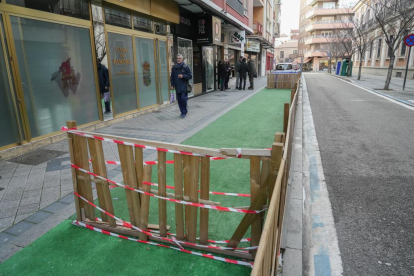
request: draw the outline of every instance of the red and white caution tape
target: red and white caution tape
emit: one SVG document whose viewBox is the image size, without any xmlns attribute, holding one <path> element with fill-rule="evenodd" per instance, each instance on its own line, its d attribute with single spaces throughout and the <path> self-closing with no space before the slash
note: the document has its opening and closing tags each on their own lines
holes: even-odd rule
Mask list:
<svg viewBox="0 0 414 276">
<path fill-rule="evenodd" d="M 124 188 L 133 191 L 153 197 L 180 204 L 197 207 L 215 210 L 226 212 L 245 213 L 252 214 L 258 214 L 266 210 L 267 208 L 260 210 L 253 210 L 243 209 L 228 207 L 224 207 L 204 204 L 191 202 L 175 199 L 165 197 L 153 194 L 137 189 L 131 187 L 111 180 L 103 177 L 91 172 L 81 168 L 73 164 L 71 164 L 72 167 L 78 170 L 108 182 Z"/>
<path fill-rule="evenodd" d="M 120 222 L 123 226 L 134 229 L 149 236 L 159 238 L 167 242 L 175 243 L 177 242 L 184 245 L 197 246 L 195 247 L 206 248 L 224 250 L 255 250 L 259 247 L 255 246 L 251 247 L 236 248 L 228 247 L 223 247 L 208 245 L 204 245 L 183 241 L 179 241 L 175 239 L 165 238 L 167 237 L 161 237 L 153 234 L 148 231 L 135 226 L 130 223 L 125 221 L 121 219 L 101 208 L 85 198 L 79 195 L 78 193 L 74 192 L 74 194 L 93 207 L 111 217 Z"/>
<path fill-rule="evenodd" d="M 213 240 L 209 239 L 206 241 L 210 243 L 221 244 L 226 244 L 230 242 L 230 240 Z M 241 239 L 240 243 L 245 242 L 250 242 L 251 240 L 251 238 L 244 238 L 246 239 Z M 154 230 L 150 229 L 148 231 L 152 233 L 161 233 L 157 230 Z M 172 236 L 176 236 L 176 234 L 175 233 L 171 233 L 167 232 L 167 235 Z M 103 220 L 97 217 L 94 219 L 97 221 L 101 221 Z M 118 225 L 122 225 L 123 224 L 117 223 Z M 201 238 L 197 238 L 198 241 Z"/>
<path fill-rule="evenodd" d="M 225 157 L 227 158 L 221 157 L 210 157 L 210 160 L 215 161 L 215 160 L 219 160 L 232 159 L 232 157 Z M 121 162 L 119 161 L 105 161 L 106 164 L 113 165 L 121 165 Z M 146 165 L 158 165 L 158 161 L 144 161 L 143 163 Z M 167 159 L 166 164 L 174 164 L 174 160 L 168 160 Z M 89 160 L 90 163 L 92 163 L 92 160 Z"/>
<path fill-rule="evenodd" d="M 145 241 L 128 237 L 111 232 L 94 227 L 84 223 L 78 221 L 74 221 L 73 224 L 82 227 L 86 228 L 90 230 L 94 231 L 111 236 L 112 236 L 132 241 L 155 246 L 167 248 L 194 255 L 211 259 L 228 263 L 246 266 L 252 268 L 254 263 L 252 262 L 247 262 L 215 256 L 210 254 L 207 254 L 191 251 L 185 249 L 157 243 L 150 241 Z"/>
<path fill-rule="evenodd" d="M 61 129 L 62 131 L 77 130 L 77 127 L 69 128 L 65 126 L 62 126 Z"/>
<path fill-rule="evenodd" d="M 237 154 L 237 158 L 241 158 L 242 156 L 241 148 L 236 148 Z"/>
</svg>

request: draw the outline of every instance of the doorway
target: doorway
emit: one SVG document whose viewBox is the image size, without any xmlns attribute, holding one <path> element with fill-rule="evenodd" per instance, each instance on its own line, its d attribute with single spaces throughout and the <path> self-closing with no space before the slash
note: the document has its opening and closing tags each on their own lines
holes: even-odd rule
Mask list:
<svg viewBox="0 0 414 276">
<path fill-rule="evenodd" d="M 202 91 L 209 92 L 214 90 L 214 49 L 213 47 L 209 47 L 203 46 L 202 49 L 204 73 L 204 77 L 205 83 L 202 85 L 206 87 Z"/>
<path fill-rule="evenodd" d="M 190 67 L 191 71 L 194 76 L 193 65 L 193 50 L 192 41 L 190 40 L 178 37 L 177 39 L 178 45 L 178 54 L 182 54 L 184 62 Z M 188 93 L 188 96 L 194 96 L 194 78 L 192 78 L 189 82 L 192 86 L 193 88 L 191 92 L 192 93 Z"/>
</svg>

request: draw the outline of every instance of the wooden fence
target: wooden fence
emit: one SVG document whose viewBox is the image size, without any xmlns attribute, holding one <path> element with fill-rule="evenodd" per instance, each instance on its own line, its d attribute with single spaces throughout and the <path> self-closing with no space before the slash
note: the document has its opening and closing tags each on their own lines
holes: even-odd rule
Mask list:
<svg viewBox="0 0 414 276">
<path fill-rule="evenodd" d="M 297 83 L 301 76 L 301 72 L 295 73 L 281 73 L 274 72 L 272 73 L 268 73 L 267 76 L 267 88 L 270 89 L 293 89 L 295 88 L 295 84 Z"/>
<path fill-rule="evenodd" d="M 75 195 L 76 216 L 77 220 L 93 227 L 116 233 L 138 237 L 142 240 L 166 241 L 168 227 L 167 222 L 167 200 L 175 200 L 176 238 L 182 246 L 240 258 L 247 260 L 255 260 L 252 275 L 274 275 L 277 267 L 277 254 L 279 250 L 288 175 L 290 163 L 297 98 L 297 90 L 293 89 L 290 110 L 289 103 L 285 104 L 284 123 L 284 133 L 276 133 L 274 142 L 271 149 L 243 149 L 229 148 L 215 149 L 189 146 L 115 136 L 75 130 L 76 121 L 67 121 L 70 157 L 72 165 L 72 176 Z M 219 202 L 214 202 L 209 200 L 210 184 L 210 157 L 248 159 L 250 163 L 250 207 L 245 209 L 229 208 L 243 213 L 240 223 L 228 242 L 226 247 L 236 248 L 251 226 L 251 245 L 259 248 L 246 251 L 234 249 L 226 250 L 197 246 L 208 244 L 209 234 L 209 216 L 213 209 L 224 208 Z M 125 190 L 127 207 L 132 228 L 118 223 L 110 214 L 115 215 L 109 184 L 115 184 L 108 180 L 107 168 L 103 147 L 103 141 L 117 143 Z M 143 159 L 143 148 L 149 148 L 158 151 L 158 186 L 157 191 L 147 184 L 151 182 L 152 166 L 146 165 Z M 166 152 L 174 152 L 174 193 L 167 193 L 166 181 L 167 177 Z M 149 225 L 150 196 L 162 196 L 165 199 L 158 199 L 158 225 Z M 96 220 L 94 206 L 86 201 L 93 202 L 92 182 L 96 183 L 98 206 L 107 212 L 101 212 L 101 220 Z M 208 205 L 212 208 L 182 204 L 182 200 L 191 203 Z M 158 229 L 160 234 L 150 235 L 145 233 L 149 229 Z M 254 212 L 263 209 L 267 206 L 268 210 L 264 225 L 265 212 Z M 196 238 L 199 229 L 199 239 Z M 200 221 L 198 230 L 197 221 Z M 138 231 L 134 227 L 142 230 Z"/>
<path fill-rule="evenodd" d="M 291 162 L 292 150 L 292 146 L 294 138 L 294 126 L 299 92 L 300 78 L 292 90 L 291 105 L 289 109 L 289 104 L 285 104 L 285 120 L 288 118 L 288 123 L 283 124 L 285 125 L 284 132 L 288 134 L 284 137 L 277 136 L 273 146 L 283 143 L 283 157 L 279 167 L 276 180 L 267 213 L 266 218 L 253 269 L 251 275 L 255 276 L 270 275 L 277 275 L 278 261 L 278 255 L 280 248 L 280 244 L 285 206 L 286 201 L 287 187 Z M 290 116 L 286 116 L 287 111 Z"/>
</svg>

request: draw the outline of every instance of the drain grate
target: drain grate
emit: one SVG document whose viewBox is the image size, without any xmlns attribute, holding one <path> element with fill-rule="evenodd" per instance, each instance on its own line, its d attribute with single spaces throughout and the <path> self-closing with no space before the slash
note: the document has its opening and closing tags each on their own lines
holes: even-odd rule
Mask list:
<svg viewBox="0 0 414 276">
<path fill-rule="evenodd" d="M 38 150 L 28 153 L 19 156 L 5 161 L 21 164 L 35 166 L 67 153 L 67 152 L 51 150 L 46 150 L 40 149 L 42 150 Z"/>
</svg>

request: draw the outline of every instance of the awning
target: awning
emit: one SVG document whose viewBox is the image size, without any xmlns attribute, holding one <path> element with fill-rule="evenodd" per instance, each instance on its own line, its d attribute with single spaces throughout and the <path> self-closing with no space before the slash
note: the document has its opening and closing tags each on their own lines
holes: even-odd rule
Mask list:
<svg viewBox="0 0 414 276">
<path fill-rule="evenodd" d="M 306 58 L 303 62 L 303 64 L 307 63 L 312 60 L 311 59 L 311 58 Z"/>
</svg>

